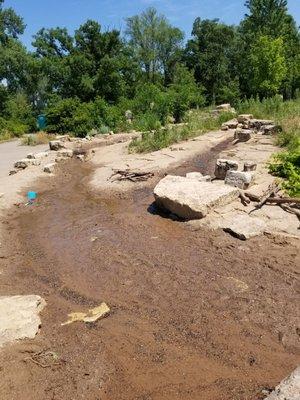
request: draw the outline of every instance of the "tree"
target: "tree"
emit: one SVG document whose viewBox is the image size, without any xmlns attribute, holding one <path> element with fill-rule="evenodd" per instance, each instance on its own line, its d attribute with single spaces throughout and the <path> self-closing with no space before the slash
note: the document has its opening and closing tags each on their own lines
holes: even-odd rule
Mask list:
<svg viewBox="0 0 300 400">
<path fill-rule="evenodd" d="M 208 103 L 228 101 L 239 95 L 238 84 L 235 78 L 231 60 L 234 52 L 233 52 L 236 34 L 235 28 L 221 23 L 217 20 L 202 20 L 198 17 L 194 22 L 192 34 L 193 38 L 188 41 L 185 51 L 184 59 L 189 69 L 194 70 L 197 83 L 201 84 L 205 89 L 207 99 Z"/>
<path fill-rule="evenodd" d="M 25 27 L 24 23 L 22 18 L 16 14 L 14 10 L 11 8 L 4 9 L 3 6 L 4 0 L 0 0 L 0 42 L 3 46 L 9 39 L 17 39 L 19 35 L 23 34 Z"/>
<path fill-rule="evenodd" d="M 247 0 L 245 4 L 249 11 L 249 13 L 245 15 L 245 19 L 241 23 L 239 28 L 240 36 L 239 50 L 240 58 L 239 67 L 241 76 L 240 81 L 242 90 L 246 95 L 250 95 L 251 89 L 248 85 L 250 73 L 248 63 L 248 55 L 249 43 L 253 43 L 261 36 L 267 36 L 274 39 L 278 38 L 282 38 L 285 59 L 287 67 L 287 72 L 284 80 L 282 81 L 281 90 L 286 98 L 290 98 L 294 96 L 300 85 L 300 78 L 299 74 L 300 38 L 299 30 L 293 17 L 288 14 L 287 4 L 287 0 Z"/>
<path fill-rule="evenodd" d="M 282 83 L 286 75 L 287 70 L 285 62 L 283 43 L 282 38 L 273 39 L 267 36 L 260 36 L 254 44 L 251 46 L 250 57 L 252 76 L 251 82 L 253 94 L 259 94 L 261 98 L 275 95 L 279 90 Z"/>
<path fill-rule="evenodd" d="M 201 88 L 196 84 L 196 82 L 192 72 L 190 71 L 186 67 L 181 64 L 177 64 L 175 69 L 174 78 L 174 82 L 170 86 L 168 92 L 172 103 L 173 115 L 175 119 L 175 122 L 181 122 L 186 112 L 192 107 L 204 105 L 204 99 Z"/>
<path fill-rule="evenodd" d="M 165 83 L 169 83 L 171 79 L 173 69 L 180 56 L 180 50 L 184 36 L 181 30 L 171 26 L 165 17 L 157 13 L 156 9 L 152 8 L 148 8 L 145 12 L 127 19 L 127 25 L 126 34 L 129 38 L 129 42 L 139 63 L 146 74 L 148 80 L 154 82 L 157 75 L 163 74 Z"/>
</svg>

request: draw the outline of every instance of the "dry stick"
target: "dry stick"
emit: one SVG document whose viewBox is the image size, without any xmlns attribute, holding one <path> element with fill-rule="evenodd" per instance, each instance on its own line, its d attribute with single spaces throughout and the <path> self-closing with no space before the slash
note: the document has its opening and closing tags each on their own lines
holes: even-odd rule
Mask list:
<svg viewBox="0 0 300 400">
<path fill-rule="evenodd" d="M 267 199 L 267 202 L 271 203 L 280 204 L 288 203 L 293 204 L 300 204 L 300 198 L 283 198 L 271 197 Z"/>
</svg>

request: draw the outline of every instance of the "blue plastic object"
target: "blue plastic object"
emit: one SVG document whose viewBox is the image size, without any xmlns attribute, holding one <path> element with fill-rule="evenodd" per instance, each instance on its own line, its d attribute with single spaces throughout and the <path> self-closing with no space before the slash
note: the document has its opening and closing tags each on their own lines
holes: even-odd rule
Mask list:
<svg viewBox="0 0 300 400">
<path fill-rule="evenodd" d="M 37 198 L 37 193 L 33 191 L 29 191 L 27 194 L 27 195 L 29 202 L 32 202 L 36 200 Z"/>
<path fill-rule="evenodd" d="M 46 116 L 42 114 L 37 117 L 37 125 L 39 130 L 43 130 L 45 129 L 47 124 L 46 121 Z"/>
</svg>

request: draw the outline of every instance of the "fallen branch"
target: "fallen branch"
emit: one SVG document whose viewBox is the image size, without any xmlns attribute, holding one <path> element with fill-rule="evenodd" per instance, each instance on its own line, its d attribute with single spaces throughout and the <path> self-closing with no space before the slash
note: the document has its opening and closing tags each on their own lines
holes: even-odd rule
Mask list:
<svg viewBox="0 0 300 400">
<path fill-rule="evenodd" d="M 129 180 L 133 182 L 144 181 L 145 181 L 154 176 L 155 175 L 151 172 L 133 171 L 132 171 L 128 169 L 124 170 L 114 170 L 114 172 L 109 179 L 109 180 L 114 181 L 118 181 Z"/>
<path fill-rule="evenodd" d="M 292 198 L 286 197 L 288 198 L 280 197 L 271 197 L 267 199 L 267 202 L 271 203 L 280 204 L 278 205 L 287 203 L 294 204 L 299 204 L 300 206 L 300 198 Z"/>
</svg>

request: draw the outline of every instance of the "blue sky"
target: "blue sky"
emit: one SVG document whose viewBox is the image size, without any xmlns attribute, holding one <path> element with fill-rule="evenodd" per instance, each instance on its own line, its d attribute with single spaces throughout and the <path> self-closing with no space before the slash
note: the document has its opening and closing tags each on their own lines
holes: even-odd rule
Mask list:
<svg viewBox="0 0 300 400">
<path fill-rule="evenodd" d="M 156 7 L 160 12 L 165 14 L 171 23 L 179 27 L 185 32 L 187 37 L 190 35 L 193 21 L 196 17 L 207 18 L 218 18 L 226 23 L 237 24 L 243 17 L 246 10 L 244 6 L 245 0 L 5 0 L 4 7 L 13 7 L 23 18 L 27 25 L 26 32 L 22 39 L 25 44 L 30 47 L 31 39 L 32 35 L 38 31 L 41 27 L 67 27 L 71 32 L 89 18 L 99 21 L 104 29 L 111 28 L 124 29 L 125 24 L 124 20 L 125 18 L 139 13 L 150 6 Z M 300 0 L 289 0 L 289 10 L 300 26 Z"/>
</svg>

